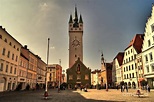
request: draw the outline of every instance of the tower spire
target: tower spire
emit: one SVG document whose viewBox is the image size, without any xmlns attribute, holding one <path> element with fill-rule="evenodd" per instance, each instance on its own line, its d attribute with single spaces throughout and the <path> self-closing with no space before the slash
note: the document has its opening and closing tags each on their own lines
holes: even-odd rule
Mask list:
<svg viewBox="0 0 154 102">
<path fill-rule="evenodd" d="M 71 14 L 70 16 L 69 23 L 73 23 L 72 16 Z"/>
<path fill-rule="evenodd" d="M 77 7 L 75 5 L 75 15 L 73 27 L 78 27 L 78 18 L 77 11 Z"/>
<path fill-rule="evenodd" d="M 78 21 L 78 16 L 77 11 L 77 7 L 75 5 L 75 19 L 73 20 Z"/>
<path fill-rule="evenodd" d="M 83 23 L 82 16 L 80 13 L 79 23 Z"/>
</svg>

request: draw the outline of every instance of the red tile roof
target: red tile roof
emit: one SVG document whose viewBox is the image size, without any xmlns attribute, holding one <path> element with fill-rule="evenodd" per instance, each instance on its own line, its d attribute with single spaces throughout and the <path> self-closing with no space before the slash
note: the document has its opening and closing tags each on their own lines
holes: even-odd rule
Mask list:
<svg viewBox="0 0 154 102">
<path fill-rule="evenodd" d="M 136 34 L 132 40 L 130 42 L 128 46 L 125 50 L 132 46 L 134 46 L 134 47 L 138 54 L 139 53 L 140 53 L 142 48 L 143 40 L 144 35 L 142 34 Z"/>
<path fill-rule="evenodd" d="M 116 59 L 116 57 L 119 64 L 119 66 L 121 66 L 123 61 L 124 56 L 124 52 L 119 52 L 115 58 L 113 59 Z"/>
</svg>

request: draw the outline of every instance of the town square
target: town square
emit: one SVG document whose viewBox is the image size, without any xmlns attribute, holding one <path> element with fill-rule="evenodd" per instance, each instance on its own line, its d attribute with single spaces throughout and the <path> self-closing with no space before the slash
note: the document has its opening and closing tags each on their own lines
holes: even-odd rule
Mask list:
<svg viewBox="0 0 154 102">
<path fill-rule="evenodd" d="M 154 0 L 77 0 L 0 0 L 0 102 L 41 102 L 45 101 L 62 102 L 153 102 L 154 98 Z"/>
<path fill-rule="evenodd" d="M 136 94 L 136 90 L 132 89 L 128 91 L 130 92 L 125 92 L 121 93 L 120 90 L 112 89 L 110 89 L 107 93 L 106 90 L 88 89 L 88 92 L 84 92 L 79 90 L 63 90 L 59 92 L 58 93 L 56 89 L 50 89 L 48 99 L 44 99 L 43 92 L 43 90 L 27 91 L 14 92 L 6 93 L 0 93 L 0 101 L 3 102 L 52 102 L 50 101 L 57 102 L 153 102 L 154 98 L 154 91 L 148 93 L 145 90 L 142 92 L 146 93 L 145 96 L 137 97 L 139 96 L 134 96 L 132 95 Z"/>
</svg>

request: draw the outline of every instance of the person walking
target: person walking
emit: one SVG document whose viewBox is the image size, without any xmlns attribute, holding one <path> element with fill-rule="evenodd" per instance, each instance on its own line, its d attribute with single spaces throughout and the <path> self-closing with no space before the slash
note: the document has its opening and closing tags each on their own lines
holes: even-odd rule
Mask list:
<svg viewBox="0 0 154 102">
<path fill-rule="evenodd" d="M 147 91 L 150 92 L 150 87 L 147 83 Z"/>
</svg>

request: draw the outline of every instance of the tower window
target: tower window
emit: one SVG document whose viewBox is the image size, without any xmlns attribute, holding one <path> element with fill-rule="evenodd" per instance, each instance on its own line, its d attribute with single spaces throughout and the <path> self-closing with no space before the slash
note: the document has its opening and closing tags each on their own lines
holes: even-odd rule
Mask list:
<svg viewBox="0 0 154 102">
<path fill-rule="evenodd" d="M 10 41 L 9 45 L 12 46 L 12 43 Z"/>
<path fill-rule="evenodd" d="M 80 71 L 80 64 L 78 64 L 77 67 L 77 71 Z"/>
<path fill-rule="evenodd" d="M 77 55 L 74 56 L 77 57 Z"/>
<path fill-rule="evenodd" d="M 3 40 L 7 43 L 7 39 Z"/>
</svg>

